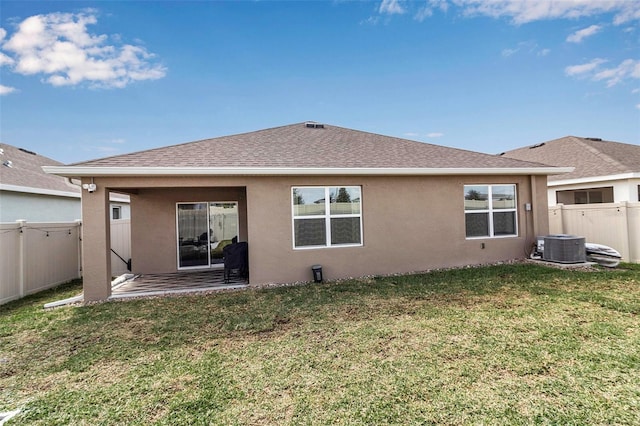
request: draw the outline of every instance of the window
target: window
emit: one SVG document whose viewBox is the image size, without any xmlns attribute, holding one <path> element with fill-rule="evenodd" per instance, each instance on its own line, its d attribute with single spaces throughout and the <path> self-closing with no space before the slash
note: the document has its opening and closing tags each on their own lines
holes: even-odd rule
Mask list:
<svg viewBox="0 0 640 426">
<path fill-rule="evenodd" d="M 117 207 L 112 207 L 112 219 L 115 220 L 121 219 L 121 207 L 119 206 L 115 206 Z"/>
<path fill-rule="evenodd" d="M 516 186 L 512 184 L 506 185 L 464 185 L 466 238 L 517 236 L 517 217 Z"/>
<path fill-rule="evenodd" d="M 557 203 L 569 205 L 578 204 L 613 203 L 614 195 L 613 187 L 602 187 L 600 188 L 591 188 L 575 190 L 565 190 L 556 192 L 556 199 Z"/>
<path fill-rule="evenodd" d="M 292 187 L 293 232 L 294 248 L 309 248 L 343 246 L 355 246 L 362 245 L 361 194 L 361 187 Z"/>
</svg>

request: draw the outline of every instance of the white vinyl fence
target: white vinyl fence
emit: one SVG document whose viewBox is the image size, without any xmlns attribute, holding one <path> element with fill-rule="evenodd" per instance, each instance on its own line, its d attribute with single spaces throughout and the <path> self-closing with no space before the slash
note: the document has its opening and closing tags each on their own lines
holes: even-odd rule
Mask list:
<svg viewBox="0 0 640 426">
<path fill-rule="evenodd" d="M 624 261 L 640 263 L 640 203 L 621 202 L 623 203 L 590 204 L 572 205 L 557 205 L 549 208 L 549 230 L 551 234 L 567 234 L 585 237 L 587 242 L 601 244 L 609 246 L 621 253 Z"/>
<path fill-rule="evenodd" d="M 82 227 L 81 222 L 40 223 L 21 221 L 14 223 L 0 223 L 0 304 L 46 289 L 82 276 L 81 241 Z M 111 221 L 112 235 L 112 248 L 125 259 L 130 259 L 130 220 L 125 220 Z M 127 271 L 126 264 L 112 254 L 112 275 L 119 275 Z"/>
</svg>

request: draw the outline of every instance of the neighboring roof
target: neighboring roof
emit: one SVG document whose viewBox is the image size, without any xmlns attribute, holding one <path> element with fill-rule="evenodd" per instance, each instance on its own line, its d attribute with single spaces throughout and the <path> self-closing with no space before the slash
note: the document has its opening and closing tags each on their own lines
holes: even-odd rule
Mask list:
<svg viewBox="0 0 640 426">
<path fill-rule="evenodd" d="M 600 177 L 633 173 L 640 173 L 640 146 L 603 140 L 596 138 L 587 138 L 572 136 L 567 136 L 562 138 L 505 152 L 502 157 L 537 162 L 563 167 L 575 167 L 575 171 L 561 175 L 549 176 L 548 180 L 553 181 L 577 179 L 593 177 Z"/>
<path fill-rule="evenodd" d="M 531 173 L 546 174 L 566 171 L 544 165 L 392 137 L 310 122 L 278 127 L 241 134 L 221 137 L 78 163 L 63 167 L 46 168 L 48 172 L 69 176 L 202 174 L 241 175 L 318 174 L 414 174 L 459 173 L 463 170 L 469 173 Z"/>
<path fill-rule="evenodd" d="M 80 197 L 80 188 L 76 185 L 69 183 L 67 178 L 48 174 L 43 171 L 42 166 L 57 166 L 63 164 L 54 160 L 37 154 L 31 151 L 6 144 L 0 142 L 0 189 L 18 192 L 24 192 L 53 195 L 77 197 Z"/>
</svg>

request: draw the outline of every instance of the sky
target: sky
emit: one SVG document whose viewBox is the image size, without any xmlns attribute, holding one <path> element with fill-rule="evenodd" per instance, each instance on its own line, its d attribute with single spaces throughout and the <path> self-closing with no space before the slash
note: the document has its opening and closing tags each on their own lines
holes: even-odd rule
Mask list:
<svg viewBox="0 0 640 426">
<path fill-rule="evenodd" d="M 573 0 L 269 1 L 0 1 L 0 142 L 31 150 L 66 164 L 180 143 L 309 121 L 493 154 L 570 135 L 640 144 L 640 0 Z"/>
</svg>

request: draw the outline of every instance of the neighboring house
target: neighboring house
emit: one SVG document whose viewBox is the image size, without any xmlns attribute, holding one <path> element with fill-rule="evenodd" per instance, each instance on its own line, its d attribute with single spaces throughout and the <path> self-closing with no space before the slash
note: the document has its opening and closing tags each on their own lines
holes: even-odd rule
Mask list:
<svg viewBox="0 0 640 426">
<path fill-rule="evenodd" d="M 547 176 L 572 170 L 331 126 L 307 122 L 67 165 L 44 167 L 49 174 L 81 179 L 83 184 L 94 184 L 93 192 L 83 191 L 84 257 L 84 300 L 107 299 L 111 293 L 108 195 L 113 191 L 131 195 L 131 248 L 134 273 L 165 273 L 218 266 L 220 246 L 235 238 L 248 242 L 250 284 L 311 281 L 311 265 L 322 264 L 325 279 L 399 273 L 524 258 L 536 236 L 548 233 Z"/>
<path fill-rule="evenodd" d="M 0 144 L 0 222 L 4 223 L 19 220 L 25 220 L 29 222 L 68 222 L 81 219 L 81 193 L 80 186 L 71 182 L 68 178 L 47 174 L 42 170 L 42 166 L 58 166 L 62 163 L 37 154 L 29 150 L 2 143 Z M 111 213 L 113 219 L 121 219 L 128 218 L 130 214 L 128 197 L 120 194 L 112 194 Z"/>
<path fill-rule="evenodd" d="M 500 155 L 504 157 L 564 167 L 570 166 L 575 168 L 573 172 L 560 175 L 551 175 L 548 179 L 548 199 L 550 207 L 557 204 L 583 204 L 629 202 L 640 202 L 640 146 L 636 145 L 607 141 L 597 138 L 587 138 L 568 136 L 562 138 L 505 152 Z"/>
</svg>

